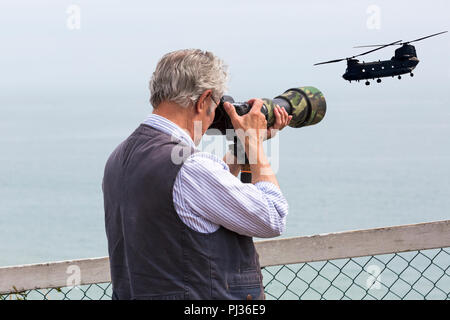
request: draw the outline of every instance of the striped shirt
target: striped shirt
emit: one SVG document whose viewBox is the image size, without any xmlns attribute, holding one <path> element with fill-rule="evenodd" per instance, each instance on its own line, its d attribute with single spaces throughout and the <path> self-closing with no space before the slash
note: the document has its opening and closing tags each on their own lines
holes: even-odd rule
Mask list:
<svg viewBox="0 0 450 320">
<path fill-rule="evenodd" d="M 196 152 L 187 158 L 176 177 L 173 189 L 173 199 L 175 209 L 181 220 L 190 228 L 201 233 L 213 233 L 221 226 L 244 236 L 266 238 L 278 236 L 285 230 L 286 216 L 288 212 L 288 204 L 278 187 L 272 183 L 263 181 L 252 184 L 243 183 L 229 171 L 228 165 L 221 159 L 211 153 L 201 152 Z M 168 134 L 194 148 L 196 147 L 189 134 L 174 123 L 163 117 L 152 113 L 143 123 Z"/>
</svg>

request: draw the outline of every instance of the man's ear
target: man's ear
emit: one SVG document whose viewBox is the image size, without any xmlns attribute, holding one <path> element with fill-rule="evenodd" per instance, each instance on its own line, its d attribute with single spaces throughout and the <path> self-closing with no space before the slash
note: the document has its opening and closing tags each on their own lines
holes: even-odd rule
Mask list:
<svg viewBox="0 0 450 320">
<path fill-rule="evenodd" d="M 196 113 L 200 113 L 204 110 L 208 110 L 209 108 L 208 99 L 211 95 L 212 94 L 212 90 L 210 89 L 204 91 L 197 101 L 195 105 L 195 111 Z"/>
</svg>

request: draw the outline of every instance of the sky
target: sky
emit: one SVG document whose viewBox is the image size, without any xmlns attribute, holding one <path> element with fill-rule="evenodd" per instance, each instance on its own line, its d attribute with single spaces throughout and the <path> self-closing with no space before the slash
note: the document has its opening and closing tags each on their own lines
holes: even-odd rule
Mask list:
<svg viewBox="0 0 450 320">
<path fill-rule="evenodd" d="M 313 67 L 316 62 L 351 56 L 363 51 L 351 47 L 358 45 L 408 40 L 450 29 L 448 16 L 449 6 L 448 1 L 280 1 L 112 1 L 95 0 L 83 1 L 40 1 L 3 0 L 0 5 L 0 39 L 2 47 L 0 85 L 2 99 L 50 100 L 61 95 L 68 99 L 76 99 L 85 94 L 95 97 L 136 95 L 148 99 L 148 81 L 159 59 L 167 52 L 183 48 L 199 48 L 212 51 L 228 63 L 230 74 L 229 93 L 241 100 L 256 96 L 272 97 L 292 86 L 315 85 L 337 100 L 348 99 L 348 95 L 367 96 L 367 91 L 361 83 L 350 85 L 341 78 L 346 66 L 345 62 Z M 417 52 L 421 62 L 416 71 L 415 85 L 424 88 L 435 96 L 447 88 L 450 75 L 448 56 L 450 38 L 448 34 L 416 43 Z M 381 94 L 391 99 L 398 99 L 411 82 L 407 80 L 400 82 L 387 79 L 388 84 L 371 89 L 371 94 Z M 395 48 L 391 47 L 365 56 L 366 60 L 390 59 Z M 73 24 L 73 6 L 79 14 L 79 24 Z"/>
</svg>

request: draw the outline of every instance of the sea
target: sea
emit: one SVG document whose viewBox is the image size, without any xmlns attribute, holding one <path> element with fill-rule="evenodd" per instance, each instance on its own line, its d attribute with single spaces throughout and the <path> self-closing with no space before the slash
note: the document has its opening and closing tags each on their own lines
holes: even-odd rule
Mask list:
<svg viewBox="0 0 450 320">
<path fill-rule="evenodd" d="M 286 231 L 281 237 L 291 237 L 444 220 L 450 218 L 450 111 L 446 101 L 423 99 L 415 102 L 387 101 L 366 101 L 362 104 L 328 100 L 327 113 L 323 121 L 314 126 L 299 128 L 286 128 L 277 135 L 278 142 L 266 148 L 282 190 L 289 204 Z M 0 266 L 107 256 L 107 251 L 101 183 L 105 163 L 112 150 L 134 130 L 152 110 L 146 98 L 125 97 L 105 103 L 99 99 L 62 99 L 33 101 L 10 101 L 2 104 L 0 122 Z M 228 141 L 221 136 L 205 136 L 204 148 L 210 150 L 210 143 L 219 141 L 218 153 L 225 152 Z"/>
</svg>

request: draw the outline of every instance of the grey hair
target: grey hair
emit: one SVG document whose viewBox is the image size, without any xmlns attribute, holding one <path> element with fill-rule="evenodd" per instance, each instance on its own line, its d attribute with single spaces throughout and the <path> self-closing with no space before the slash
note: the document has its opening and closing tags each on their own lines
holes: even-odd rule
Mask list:
<svg viewBox="0 0 450 320">
<path fill-rule="evenodd" d="M 210 52 L 197 49 L 185 49 L 168 53 L 161 58 L 156 67 L 149 84 L 150 93 L 151 93 L 150 101 L 154 108 L 157 108 L 160 103 L 164 101 L 169 101 L 174 102 L 184 107 L 194 104 L 205 90 L 211 89 L 213 97 L 216 102 L 225 92 L 228 79 L 227 68 L 223 61 Z"/>
</svg>

